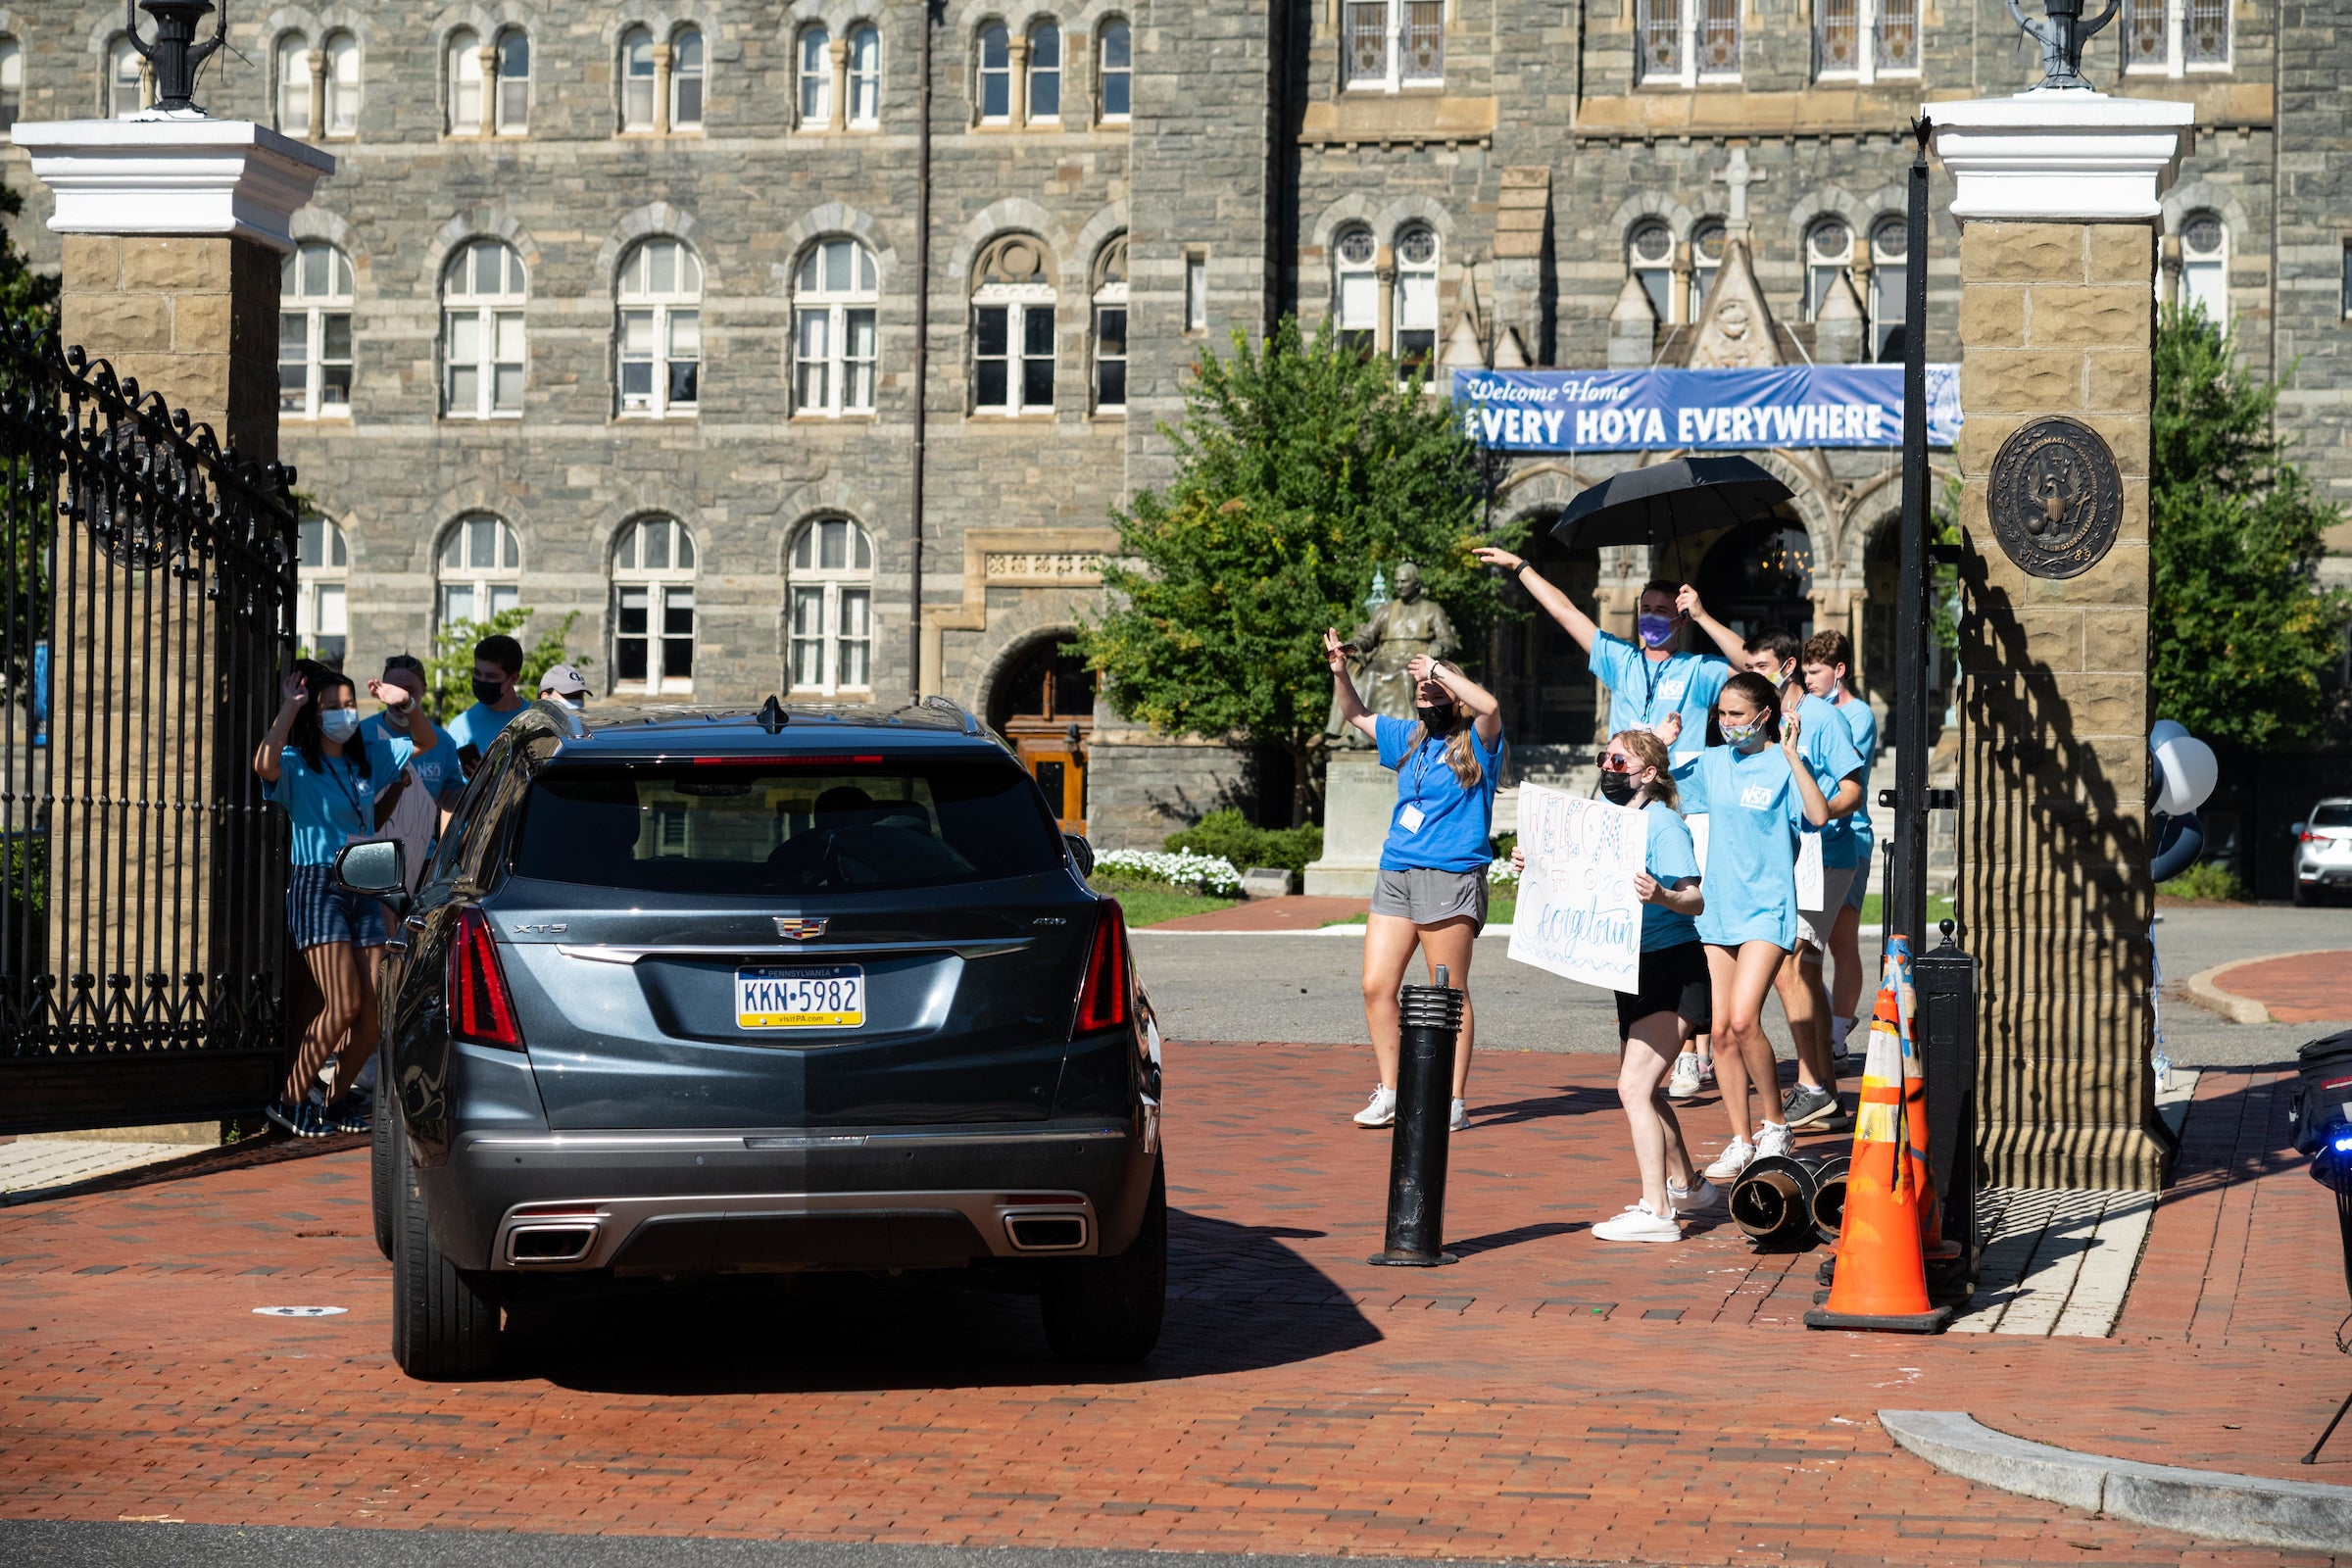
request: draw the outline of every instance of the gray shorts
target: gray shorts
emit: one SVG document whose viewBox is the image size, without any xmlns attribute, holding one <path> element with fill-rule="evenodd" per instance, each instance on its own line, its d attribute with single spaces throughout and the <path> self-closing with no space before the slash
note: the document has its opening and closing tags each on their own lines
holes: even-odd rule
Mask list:
<svg viewBox="0 0 2352 1568">
<path fill-rule="evenodd" d="M 1848 891 L 1855 877 L 1857 867 L 1824 867 L 1823 879 L 1825 907 L 1817 912 L 1798 908 L 1800 945 L 1809 945 L 1825 956 L 1829 949 L 1831 933 L 1839 915 L 1846 906 Z"/>
<path fill-rule="evenodd" d="M 1489 885 L 1485 869 L 1458 872 L 1425 868 L 1395 870 L 1379 869 L 1370 908 L 1377 913 L 1407 919 L 1417 926 L 1428 926 L 1465 915 L 1480 929 L 1486 924 L 1489 905 Z"/>
</svg>

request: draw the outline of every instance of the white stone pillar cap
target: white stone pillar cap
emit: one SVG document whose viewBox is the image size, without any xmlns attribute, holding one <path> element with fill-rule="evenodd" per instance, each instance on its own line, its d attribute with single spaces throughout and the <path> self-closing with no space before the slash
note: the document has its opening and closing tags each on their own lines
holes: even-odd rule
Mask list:
<svg viewBox="0 0 2352 1568">
<path fill-rule="evenodd" d="M 2115 97 L 2079 89 L 2035 89 L 2009 97 L 1926 103 L 1920 112 L 1932 122 L 1934 151 L 1955 177 L 1956 191 L 1950 210 L 1960 220 L 2084 221 L 2145 220 L 2161 216 L 2160 200 L 2193 144 L 2194 105 L 2185 102 Z"/>
<path fill-rule="evenodd" d="M 255 122 L 151 112 L 135 118 L 16 123 L 10 138 L 29 153 L 32 172 L 55 195 L 50 230 L 70 234 L 243 236 L 280 251 L 291 250 L 290 216 L 309 201 L 317 182 L 337 168 L 332 156 Z"/>
</svg>

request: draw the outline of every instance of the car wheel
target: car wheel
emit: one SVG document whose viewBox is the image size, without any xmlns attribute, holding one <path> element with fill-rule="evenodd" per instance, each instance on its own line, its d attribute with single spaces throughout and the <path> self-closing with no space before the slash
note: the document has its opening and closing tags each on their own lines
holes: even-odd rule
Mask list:
<svg viewBox="0 0 2352 1568">
<path fill-rule="evenodd" d="M 374 1239 L 383 1257 L 390 1261 L 394 1254 L 395 1210 L 394 1172 L 398 1153 L 394 1134 L 399 1114 L 397 1096 L 391 1092 L 389 1069 L 383 1051 L 379 1047 L 377 1086 L 372 1106 L 370 1189 Z"/>
<path fill-rule="evenodd" d="M 500 1307 L 487 1273 L 458 1269 L 432 1243 L 419 1183 L 404 1138 L 397 1139 L 398 1178 L 395 1184 L 393 1356 L 404 1372 L 419 1379 L 463 1378 L 487 1372 L 495 1361 L 500 1330 Z"/>
<path fill-rule="evenodd" d="M 1167 1269 L 1167 1213 L 1163 1168 L 1155 1167 L 1141 1229 L 1126 1250 L 1113 1256 L 1071 1259 L 1053 1265 L 1042 1290 L 1043 1322 L 1051 1348 L 1061 1359 L 1082 1362 L 1136 1362 L 1148 1355 L 1156 1344 L 1163 1317 Z"/>
<path fill-rule="evenodd" d="M 2299 880 L 2294 885 L 2292 897 L 2293 905 L 2298 907 L 2310 907 L 2316 901 L 2314 891 L 2311 886 Z"/>
</svg>

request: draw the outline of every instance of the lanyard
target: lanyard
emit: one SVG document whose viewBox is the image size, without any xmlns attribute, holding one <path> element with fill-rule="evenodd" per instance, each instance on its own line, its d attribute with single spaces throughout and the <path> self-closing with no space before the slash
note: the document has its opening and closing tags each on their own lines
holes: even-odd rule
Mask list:
<svg viewBox="0 0 2352 1568">
<path fill-rule="evenodd" d="M 1671 656 L 1664 661 L 1652 661 L 1642 657 L 1645 681 L 1645 696 L 1642 719 L 1645 726 L 1657 721 L 1654 707 L 1657 685 L 1666 670 L 1675 662 Z"/>
<path fill-rule="evenodd" d="M 364 834 L 371 830 L 372 824 L 368 822 L 358 794 L 335 765 L 340 762 L 350 766 L 346 758 L 322 757 L 322 772 L 334 785 L 350 806 L 354 816 L 360 822 L 359 833 Z"/>
<path fill-rule="evenodd" d="M 1427 737 L 1416 753 L 1416 768 L 1413 775 L 1411 804 L 1417 807 L 1423 799 L 1422 786 L 1430 764 L 1430 745 L 1437 737 Z M 1442 754 L 1445 743 L 1438 742 Z"/>
</svg>

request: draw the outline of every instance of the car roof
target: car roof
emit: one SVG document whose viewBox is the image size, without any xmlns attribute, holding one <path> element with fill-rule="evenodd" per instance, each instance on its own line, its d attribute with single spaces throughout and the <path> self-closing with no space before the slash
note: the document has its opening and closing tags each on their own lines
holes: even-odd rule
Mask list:
<svg viewBox="0 0 2352 1568">
<path fill-rule="evenodd" d="M 760 756 L 835 750 L 847 743 L 874 752 L 966 750 L 1005 754 L 1011 749 L 965 709 L 940 698 L 896 707 L 819 704 L 782 704 L 772 697 L 758 707 L 710 705 L 595 705 L 578 712 L 542 700 L 514 722 L 544 729 L 563 740 L 562 756 L 574 760 L 738 753 Z"/>
</svg>

